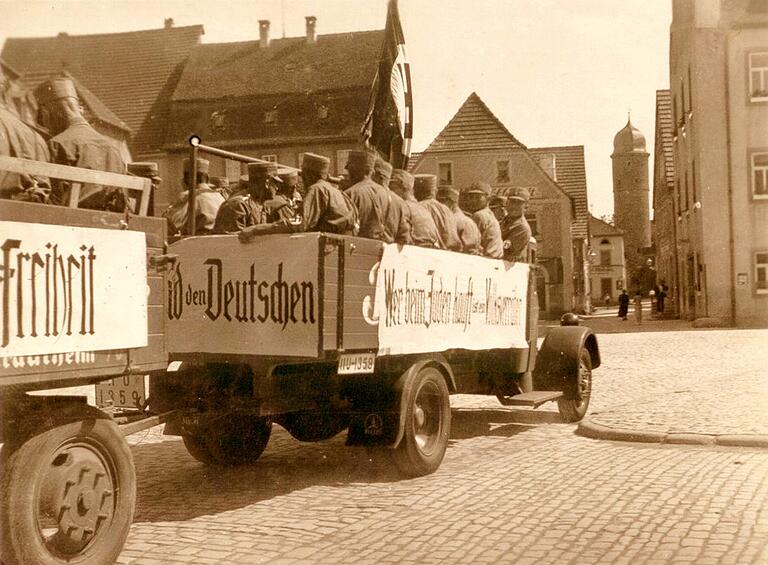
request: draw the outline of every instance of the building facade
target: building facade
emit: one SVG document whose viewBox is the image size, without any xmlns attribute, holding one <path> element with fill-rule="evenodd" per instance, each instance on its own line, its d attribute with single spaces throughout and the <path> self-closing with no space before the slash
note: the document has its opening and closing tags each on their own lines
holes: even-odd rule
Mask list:
<svg viewBox="0 0 768 565">
<path fill-rule="evenodd" d="M 616 227 L 624 233 L 625 267 L 629 278 L 628 283 L 632 290 L 648 290 L 644 284 L 649 267 L 646 263 L 647 251 L 651 244 L 649 210 L 649 194 L 648 155 L 645 136 L 628 121 L 624 128 L 614 136 L 614 150 L 611 156 L 612 162 L 614 205 L 614 222 Z"/>
<path fill-rule="evenodd" d="M 718 323 L 739 326 L 768 326 L 768 3 L 757 0 L 674 0 L 670 40 L 670 87 L 672 98 L 675 182 L 674 187 L 676 257 L 680 288 L 676 297 L 681 315 L 690 319 L 705 318 Z"/>
<path fill-rule="evenodd" d="M 439 186 L 450 186 L 460 189 L 478 181 L 488 182 L 495 190 L 507 187 L 527 187 L 532 195 L 525 213 L 538 244 L 537 289 L 542 315 L 552 318 L 571 310 L 584 311 L 588 309 L 588 278 L 584 277 L 587 241 L 586 235 L 575 244 L 571 233 L 577 216 L 574 199 L 555 179 L 557 175 L 557 154 L 568 155 L 574 160 L 567 166 L 568 161 L 564 156 L 563 171 L 573 185 L 581 183 L 577 169 L 583 166 L 583 147 L 579 166 L 579 147 L 543 148 L 538 155 L 519 142 L 488 108 L 474 92 L 425 151 L 419 154 L 411 170 L 417 174 L 436 174 Z M 586 184 L 583 180 L 583 202 L 586 211 Z"/>
<path fill-rule="evenodd" d="M 677 297 L 680 290 L 677 273 L 678 267 L 675 236 L 677 228 L 677 219 L 675 211 L 675 189 L 674 144 L 673 138 L 674 126 L 672 115 L 672 98 L 670 90 L 657 90 L 656 97 L 655 140 L 653 182 L 653 203 L 652 242 L 656 252 L 657 281 L 659 286 L 667 285 L 669 298 L 664 309 L 673 316 L 677 313 Z"/>
<path fill-rule="evenodd" d="M 603 305 L 616 304 L 618 296 L 621 290 L 626 288 L 625 250 L 624 246 L 623 231 L 600 219 L 590 216 L 589 220 L 590 230 L 590 268 L 592 300 L 592 305 Z"/>
</svg>

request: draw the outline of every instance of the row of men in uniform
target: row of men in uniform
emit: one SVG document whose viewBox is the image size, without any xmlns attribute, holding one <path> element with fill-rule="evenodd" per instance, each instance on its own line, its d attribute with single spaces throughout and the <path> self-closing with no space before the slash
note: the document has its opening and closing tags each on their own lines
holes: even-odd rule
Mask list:
<svg viewBox="0 0 768 565">
<path fill-rule="evenodd" d="M 21 120 L 10 98 L 11 78 L 0 67 L 0 155 L 29 159 L 123 174 L 131 172 L 117 142 L 95 130 L 85 118 L 75 86 L 70 78 L 55 78 L 46 81 L 36 88 L 34 93 L 38 106 L 38 130 Z M 71 185 L 65 182 L 53 181 L 44 177 L 0 171 L 0 197 L 26 201 L 65 205 L 69 204 Z M 77 207 L 122 212 L 128 203 L 128 196 L 123 190 L 94 184 L 85 184 L 81 188 Z M 44 132 L 50 137 L 47 141 L 39 132 Z"/>
<path fill-rule="evenodd" d="M 450 187 L 438 187 L 435 175 L 412 175 L 404 170 L 396 169 L 375 154 L 365 151 L 351 151 L 348 158 L 345 177 L 333 179 L 329 176 L 330 160 L 323 156 L 306 152 L 301 165 L 301 179 L 296 171 L 279 171 L 275 163 L 249 163 L 247 180 L 226 200 L 221 189 L 209 185 L 209 161 L 198 158 L 196 190 L 196 234 L 238 233 L 242 240 L 249 240 L 260 234 L 317 231 L 365 237 L 390 243 L 407 244 L 520 261 L 532 234 L 524 215 L 524 206 L 530 196 L 525 188 L 503 190 L 492 197 L 490 184 L 478 182 L 460 191 Z M 172 230 L 187 236 L 190 164 L 187 159 L 184 168 L 184 184 L 187 189 L 165 213 Z"/>
</svg>

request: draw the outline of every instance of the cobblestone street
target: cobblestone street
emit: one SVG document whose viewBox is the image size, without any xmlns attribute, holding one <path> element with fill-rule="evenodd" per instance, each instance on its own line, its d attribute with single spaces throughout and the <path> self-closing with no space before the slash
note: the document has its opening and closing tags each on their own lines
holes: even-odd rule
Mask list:
<svg viewBox="0 0 768 565">
<path fill-rule="evenodd" d="M 491 397 L 455 396 L 453 402 L 452 438 L 444 463 L 436 474 L 413 480 L 400 480 L 380 455 L 344 445 L 344 435 L 316 444 L 298 443 L 277 425 L 264 455 L 254 467 L 234 469 L 207 468 L 190 457 L 178 438 L 163 437 L 158 427 L 129 437 L 139 477 L 138 502 L 134 524 L 119 563 L 365 563 L 388 562 L 448 563 L 503 562 L 526 563 L 765 563 L 768 559 L 768 450 L 750 447 L 632 443 L 590 439 L 575 434 L 576 425 L 560 423 L 554 405 L 534 411 L 503 408 Z M 659 331 L 600 334 L 603 366 L 596 370 L 590 416 L 604 425 L 707 434 L 768 434 L 765 410 L 768 330 L 692 331 L 680 322 L 657 322 Z M 612 320 L 594 320 L 595 330 L 611 332 Z"/>
</svg>

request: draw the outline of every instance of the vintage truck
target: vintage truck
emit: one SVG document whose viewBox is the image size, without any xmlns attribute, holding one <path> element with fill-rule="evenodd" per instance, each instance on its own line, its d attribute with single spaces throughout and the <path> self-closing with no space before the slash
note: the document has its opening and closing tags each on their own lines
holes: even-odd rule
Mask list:
<svg viewBox="0 0 768 565">
<path fill-rule="evenodd" d="M 503 404 L 535 407 L 556 400 L 564 421 L 575 422 L 585 415 L 591 394 L 592 370 L 601 364 L 596 337 L 585 326 L 552 327 L 538 349 L 538 306 L 533 279 L 535 243 L 530 244 L 529 261 L 516 263 L 325 233 L 270 234 L 245 243 L 235 235 L 189 237 L 167 245 L 164 219 L 4 201 L 0 211 L 3 342 L 0 351 L 0 470 L 0 554 L 4 563 L 111 563 L 118 557 L 130 526 L 135 499 L 135 471 L 123 435 L 165 421 L 165 434 L 180 435 L 190 455 L 209 465 L 252 464 L 263 453 L 275 422 L 300 441 L 320 441 L 347 430 L 347 444 L 369 446 L 386 454 L 405 475 L 417 476 L 435 472 L 444 457 L 450 433 L 450 393 L 494 394 Z M 111 414 L 86 404 L 80 397 L 34 395 L 29 392 L 108 380 L 127 377 L 149 375 L 149 402 L 134 402 L 143 418 L 119 429 Z M 149 191 L 147 180 L 0 157 L 0 169 Z"/>
</svg>

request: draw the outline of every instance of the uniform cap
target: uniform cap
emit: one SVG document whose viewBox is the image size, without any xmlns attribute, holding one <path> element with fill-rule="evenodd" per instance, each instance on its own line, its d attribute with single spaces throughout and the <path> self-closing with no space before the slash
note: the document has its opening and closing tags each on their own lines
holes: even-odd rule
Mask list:
<svg viewBox="0 0 768 565">
<path fill-rule="evenodd" d="M 408 172 L 402 169 L 394 169 L 391 176 L 390 186 L 393 184 L 401 186 L 410 192 L 414 186 L 414 176 Z"/>
<path fill-rule="evenodd" d="M 437 197 L 446 196 L 456 198 L 458 198 L 459 194 L 459 190 L 455 188 L 451 187 L 439 187 L 437 191 Z"/>
<path fill-rule="evenodd" d="M 506 197 L 498 195 L 494 195 L 489 198 L 488 205 L 490 208 L 497 207 L 501 207 L 505 206 L 506 202 Z"/>
<path fill-rule="evenodd" d="M 277 174 L 277 164 L 270 162 L 259 162 L 257 163 L 248 163 L 248 173 L 249 179 L 261 176 L 262 177 L 267 177 L 278 182 L 283 182 Z"/>
<path fill-rule="evenodd" d="M 346 166 L 347 170 L 351 166 L 356 168 L 363 169 L 369 172 L 373 170 L 376 158 L 375 154 L 365 151 L 350 151 Z"/>
<path fill-rule="evenodd" d="M 210 162 L 206 159 L 198 158 L 197 161 L 197 173 L 203 173 L 208 174 L 210 166 Z M 184 172 L 190 172 L 191 167 L 191 163 L 190 159 L 185 159 L 183 163 L 183 168 Z"/>
<path fill-rule="evenodd" d="M 159 168 L 157 163 L 153 162 L 133 162 L 127 164 L 127 171 L 128 173 L 136 176 L 155 179 L 162 180 L 159 176 Z"/>
<path fill-rule="evenodd" d="M 376 157 L 376 159 L 373 170 L 375 174 L 381 182 L 382 185 L 388 185 L 391 179 L 393 169 L 392 165 L 384 160 L 380 157 Z"/>
<path fill-rule="evenodd" d="M 215 176 L 210 178 L 209 184 L 214 188 L 229 188 L 230 183 L 228 177 Z"/>
<path fill-rule="evenodd" d="M 427 174 L 419 174 L 414 176 L 414 192 L 417 199 L 421 199 L 435 196 L 437 189 L 437 179 L 435 175 Z"/>
<path fill-rule="evenodd" d="M 468 193 L 479 193 L 487 195 L 485 196 L 490 196 L 492 191 L 490 184 L 483 182 L 478 181 L 473 183 L 468 187 L 461 192 Z"/>
<path fill-rule="evenodd" d="M 293 180 L 298 180 L 298 172 L 294 169 L 284 169 L 278 171 L 278 175 L 284 183 Z"/>
<path fill-rule="evenodd" d="M 50 103 L 62 98 L 72 97 L 77 99 L 78 97 L 73 81 L 71 79 L 62 77 L 48 80 L 41 84 L 35 91 L 35 95 L 39 104 L 42 105 Z"/>
<path fill-rule="evenodd" d="M 316 173 L 322 176 L 327 176 L 330 169 L 330 159 L 324 156 L 312 153 L 305 153 L 301 164 L 302 171 Z"/>
<path fill-rule="evenodd" d="M 502 196 L 509 200 L 517 200 L 521 201 L 526 202 L 530 199 L 530 193 L 528 188 L 524 187 L 512 187 L 503 189 L 498 192 L 498 196 Z"/>
</svg>

